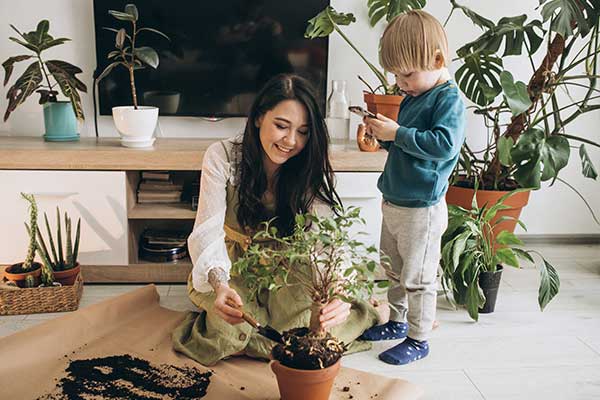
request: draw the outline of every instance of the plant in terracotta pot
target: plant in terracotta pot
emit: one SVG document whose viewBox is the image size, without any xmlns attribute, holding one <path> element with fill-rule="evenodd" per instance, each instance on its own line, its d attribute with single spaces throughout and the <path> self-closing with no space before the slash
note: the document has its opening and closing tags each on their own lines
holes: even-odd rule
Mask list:
<svg viewBox="0 0 600 400">
<path fill-rule="evenodd" d="M 396 121 L 399 110 L 400 104 L 403 98 L 403 94 L 396 84 L 388 81 L 385 71 L 377 67 L 367 59 L 345 34 L 339 26 L 347 26 L 356 21 L 355 16 L 351 13 L 345 13 L 336 11 L 333 7 L 328 6 L 313 18 L 308 21 L 308 25 L 304 36 L 311 39 L 328 36 L 336 31 L 367 65 L 376 77 L 379 84 L 375 87 L 368 84 L 366 80 L 359 76 L 358 78 L 367 86 L 368 91 L 364 91 L 364 100 L 369 111 L 375 113 L 380 113 Z M 406 10 L 401 8 L 400 11 Z"/>
<path fill-rule="evenodd" d="M 116 66 L 122 66 L 128 70 L 132 97 L 133 106 L 125 106 L 113 107 L 112 111 L 115 124 L 122 137 L 121 144 L 127 147 L 147 147 L 152 145 L 153 141 L 152 137 L 158 120 L 159 108 L 151 106 L 139 106 L 135 82 L 135 71 L 146 67 L 157 68 L 159 64 L 159 55 L 153 48 L 146 46 L 140 46 L 137 42 L 139 34 L 145 31 L 157 34 L 169 40 L 168 36 L 156 29 L 138 26 L 139 13 L 137 7 L 133 4 L 126 4 L 124 12 L 112 10 L 107 11 L 117 20 L 131 23 L 130 33 L 124 28 L 117 29 L 113 28 L 103 28 L 116 33 L 114 50 L 107 55 L 110 62 L 99 76 L 98 81 L 103 80 Z"/>
<path fill-rule="evenodd" d="M 538 9 L 542 18 L 528 21 L 526 15 L 506 17 L 494 22 L 451 0 L 452 12 L 460 11 L 483 31 L 481 35 L 457 50 L 457 61 L 461 64 L 456 73 L 456 81 L 463 92 L 474 104 L 472 108 L 475 114 L 482 117 L 487 131 L 487 139 L 482 149 L 476 149 L 467 142 L 463 147 L 460 159 L 447 195 L 447 202 L 467 208 L 473 196 L 475 181 L 479 182 L 478 200 L 480 207 L 487 202 L 494 203 L 508 191 L 518 188 L 539 189 L 544 181 L 553 184 L 557 181 L 572 189 L 584 200 L 594 219 L 599 222 L 592 209 L 575 188 L 560 178 L 559 174 L 569 163 L 572 148 L 578 148 L 583 175 L 596 181 L 597 173 L 586 146 L 600 147 L 600 142 L 573 134 L 571 124 L 583 115 L 600 109 L 597 84 L 598 72 L 600 3 L 592 1 L 568 0 L 541 0 Z M 523 191 L 506 200 L 513 219 L 505 221 L 498 233 L 504 229 L 513 231 L 522 207 L 528 203 L 529 191 Z M 505 59 L 515 57 L 531 67 L 531 72 L 523 75 L 526 81 L 521 81 L 503 65 Z M 500 212 L 496 218 L 506 214 Z"/>
<path fill-rule="evenodd" d="M 33 287 L 39 285 L 42 266 L 40 263 L 34 261 L 36 250 L 36 242 L 37 220 L 38 211 L 35 197 L 31 194 L 20 193 L 21 195 L 29 204 L 29 223 L 24 223 L 29 236 L 29 245 L 27 250 L 27 254 L 24 261 L 10 266 L 6 267 L 5 272 L 5 278 L 21 287 Z"/>
<path fill-rule="evenodd" d="M 276 242 L 276 246 L 267 247 L 257 243 L 252 245 L 233 266 L 233 270 L 244 278 L 253 299 L 261 290 L 276 290 L 288 284 L 290 279 L 301 285 L 312 301 L 310 325 L 306 327 L 299 327 L 283 333 L 283 343 L 274 347 L 272 353 L 274 360 L 272 368 L 277 376 L 282 400 L 307 399 L 317 400 L 328 399 L 332 384 L 340 366 L 340 358 L 346 349 L 345 345 L 322 328 L 319 321 L 320 310 L 331 300 L 337 298 L 347 302 L 370 296 L 376 287 L 387 287 L 387 282 L 374 283 L 374 275 L 377 265 L 377 249 L 373 246 L 368 247 L 351 236 L 348 228 L 365 221 L 359 216 L 360 209 L 351 207 L 331 217 L 321 217 L 311 214 L 297 215 L 293 234 L 288 237 L 278 237 L 276 228 L 268 224 L 255 237 Z"/>
<path fill-rule="evenodd" d="M 42 53 L 51 48 L 65 43 L 71 39 L 65 38 L 55 38 L 49 34 L 49 21 L 43 20 L 38 23 L 36 30 L 22 33 L 15 26 L 9 25 L 20 36 L 8 38 L 33 52 L 35 54 L 23 54 L 10 57 L 2 63 L 5 73 L 4 85 L 6 86 L 13 72 L 16 63 L 31 59 L 35 59 L 7 91 L 8 104 L 4 116 L 4 122 L 8 119 L 11 113 L 31 95 L 35 92 L 40 94 L 39 104 L 43 105 L 44 112 L 45 132 L 44 138 L 48 141 L 70 141 L 79 139 L 77 120 L 84 120 L 84 115 L 79 92 L 87 92 L 86 85 L 75 76 L 83 71 L 72 64 L 59 60 L 46 60 L 42 59 Z M 68 101 L 58 101 L 58 86 Z"/>
<path fill-rule="evenodd" d="M 535 264 L 532 254 L 537 254 L 542 261 L 538 266 L 540 273 L 540 283 L 538 293 L 539 308 L 543 311 L 546 306 L 558 293 L 560 285 L 559 277 L 554 267 L 537 252 L 521 249 L 523 243 L 513 233 L 501 229 L 502 222 L 513 217 L 504 216 L 494 222 L 497 213 L 508 208 L 506 200 L 524 190 L 520 189 L 509 192 L 493 203 L 479 206 L 477 199 L 477 186 L 469 208 L 450 205 L 448 227 L 442 238 L 442 254 L 441 261 L 443 286 L 446 293 L 451 292 L 455 303 L 465 306 L 471 318 L 477 321 L 480 313 L 492 313 L 494 309 L 503 269 L 502 263 L 519 269 L 519 258 Z M 525 228 L 521 221 L 516 218 L 516 222 Z"/>
<path fill-rule="evenodd" d="M 38 226 L 37 231 L 38 250 L 44 265 L 47 269 L 53 273 L 54 280 L 64 285 L 73 285 L 80 271 L 80 266 L 77 260 L 80 237 L 80 219 L 78 219 L 74 235 L 74 241 L 72 234 L 72 224 L 71 219 L 65 211 L 64 217 L 65 237 L 64 235 L 65 244 L 63 253 L 63 236 L 61 226 L 60 210 L 57 206 L 56 215 L 56 243 L 52 235 L 47 215 L 44 212 L 44 217 L 49 246 L 48 247 Z"/>
</svg>

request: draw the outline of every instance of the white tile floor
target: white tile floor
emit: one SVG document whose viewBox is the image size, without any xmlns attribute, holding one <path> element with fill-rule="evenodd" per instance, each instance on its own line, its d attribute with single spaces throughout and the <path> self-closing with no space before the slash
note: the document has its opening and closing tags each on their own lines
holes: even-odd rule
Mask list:
<svg viewBox="0 0 600 400">
<path fill-rule="evenodd" d="M 399 377 L 421 385 L 426 391 L 425 399 L 484 399 L 488 400 L 505 399 L 561 399 L 600 399 L 600 245 L 553 245 L 534 245 L 557 269 L 561 277 L 561 291 L 543 313 L 539 311 L 537 304 L 538 271 L 526 264 L 522 270 L 505 269 L 495 313 L 481 316 L 479 323 L 472 322 L 464 310 L 453 311 L 441 295 L 439 299 L 437 318 L 441 326 L 432 333 L 430 357 L 407 366 L 390 366 L 379 361 L 376 354 L 397 342 L 377 342 L 372 351 L 344 357 L 343 365 L 388 376 Z M 61 314 L 38 314 L 20 316 L 0 317 L 0 336 L 9 335 Z M 184 285 L 158 285 L 162 306 L 178 310 L 194 309 L 187 297 Z M 86 285 L 81 306 L 85 306 L 134 289 L 138 285 Z"/>
</svg>

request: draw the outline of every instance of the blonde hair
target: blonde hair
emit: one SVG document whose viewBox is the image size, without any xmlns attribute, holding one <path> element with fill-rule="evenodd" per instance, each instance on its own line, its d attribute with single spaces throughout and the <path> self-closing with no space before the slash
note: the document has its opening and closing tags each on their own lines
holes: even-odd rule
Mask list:
<svg viewBox="0 0 600 400">
<path fill-rule="evenodd" d="M 430 14 L 421 10 L 413 10 L 397 16 L 390 21 L 383 34 L 380 45 L 380 62 L 386 71 L 395 72 L 407 72 L 439 69 L 436 63 L 436 56 L 441 56 L 444 68 L 448 64 L 448 46 L 446 34 L 440 22 Z"/>
</svg>

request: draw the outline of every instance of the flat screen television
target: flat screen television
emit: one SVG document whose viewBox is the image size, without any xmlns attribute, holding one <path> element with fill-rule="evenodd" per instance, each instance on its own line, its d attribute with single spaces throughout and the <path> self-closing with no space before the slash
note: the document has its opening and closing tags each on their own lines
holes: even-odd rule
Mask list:
<svg viewBox="0 0 600 400">
<path fill-rule="evenodd" d="M 307 78 L 315 87 L 320 103 L 324 110 L 326 93 L 328 42 L 326 38 L 304 39 L 307 21 L 328 5 L 329 1 L 319 0 L 219 0 L 215 1 L 195 0 L 146 0 L 137 2 L 140 26 L 158 29 L 170 37 L 169 41 L 158 35 L 146 31 L 139 34 L 136 45 L 153 47 L 160 55 L 160 63 L 157 69 L 147 67 L 134 73 L 139 104 L 158 106 L 162 115 L 214 117 L 233 117 L 246 116 L 258 90 L 271 77 L 279 73 L 292 72 Z M 107 54 L 114 49 L 115 33 L 102 28 L 104 27 L 131 29 L 131 23 L 117 20 L 108 14 L 108 10 L 122 11 L 131 0 L 94 0 L 94 13 L 96 44 L 97 75 L 108 65 Z M 100 115 L 110 115 L 112 106 L 133 105 L 127 69 L 119 66 L 100 82 L 98 88 Z"/>
</svg>

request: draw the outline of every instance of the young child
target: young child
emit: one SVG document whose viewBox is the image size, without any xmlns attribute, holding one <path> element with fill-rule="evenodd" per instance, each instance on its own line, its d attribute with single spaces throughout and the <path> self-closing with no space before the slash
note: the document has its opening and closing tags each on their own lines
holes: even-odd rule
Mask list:
<svg viewBox="0 0 600 400">
<path fill-rule="evenodd" d="M 395 17 L 388 25 L 381 39 L 381 63 L 386 70 L 395 74 L 397 85 L 408 94 L 402 102 L 397 122 L 380 114 L 376 118 L 365 118 L 366 130 L 377 138 L 389 153 L 384 170 L 377 184 L 383 195 L 381 250 L 391 258 L 392 270 L 400 278 L 398 283 L 393 283 L 388 293 L 388 300 L 397 310 L 392 309 L 389 322 L 368 329 L 361 338 L 368 340 L 406 339 L 399 344 L 380 354 L 379 358 L 388 364 L 406 364 L 425 357 L 429 354 L 428 338 L 436 314 L 436 276 L 441 250 L 441 237 L 447 226 L 447 209 L 444 197 L 448 186 L 448 179 L 458 160 L 459 152 L 464 140 L 465 107 L 458 90 L 446 67 L 449 59 L 446 35 L 440 23 L 431 15 L 423 11 L 412 11 Z"/>
</svg>

